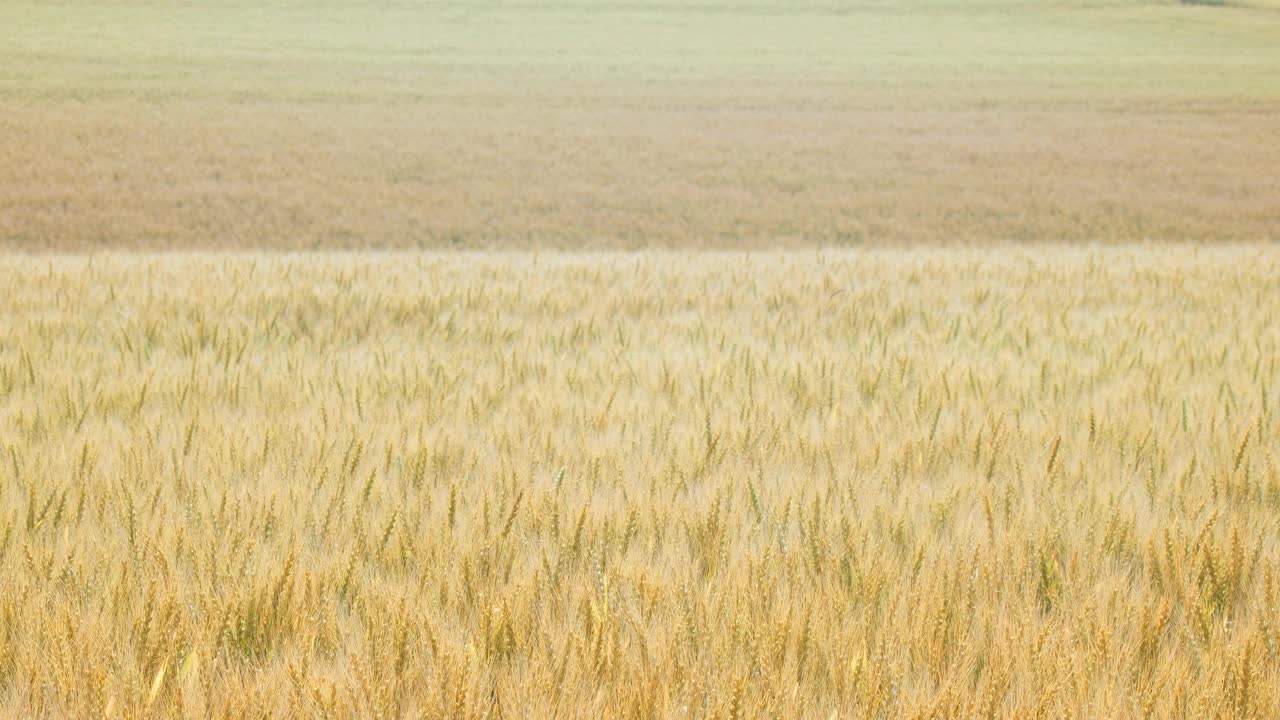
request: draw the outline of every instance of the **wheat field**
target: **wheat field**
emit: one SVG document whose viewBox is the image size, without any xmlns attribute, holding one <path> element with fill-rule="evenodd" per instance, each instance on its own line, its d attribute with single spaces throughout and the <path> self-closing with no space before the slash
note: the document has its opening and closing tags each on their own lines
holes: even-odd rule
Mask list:
<svg viewBox="0 0 1280 720">
<path fill-rule="evenodd" d="M 226 0 L 0 1 L 0 720 L 477 719 L 1255 719 L 1280 717 L 1280 202 L 1280 0 Z"/>
<path fill-rule="evenodd" d="M 0 267 L 0 587 L 0 716 L 14 718 L 533 718 L 1264 718 L 1280 710 L 1280 475 L 1276 469 L 1280 323 L 1280 254 L 1275 247 L 1013 248 L 764 253 L 189 255 L 3 258 Z"/>
</svg>

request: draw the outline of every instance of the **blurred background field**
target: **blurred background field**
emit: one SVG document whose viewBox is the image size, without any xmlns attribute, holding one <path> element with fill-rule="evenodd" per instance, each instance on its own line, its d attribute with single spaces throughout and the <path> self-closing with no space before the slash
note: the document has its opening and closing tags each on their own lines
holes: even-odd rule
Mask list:
<svg viewBox="0 0 1280 720">
<path fill-rule="evenodd" d="M 1280 14 L 1275 3 L 1039 2 L 485 2 L 30 2 L 14 0 L 0 5 L 0 246 L 22 250 L 214 248 L 516 248 L 753 247 L 1006 241 L 1273 240 L 1280 218 Z"/>
</svg>

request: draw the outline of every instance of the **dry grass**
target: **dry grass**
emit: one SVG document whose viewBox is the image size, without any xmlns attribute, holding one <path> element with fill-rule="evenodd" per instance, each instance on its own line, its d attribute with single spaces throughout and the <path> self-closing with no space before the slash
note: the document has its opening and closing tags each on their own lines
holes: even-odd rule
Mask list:
<svg viewBox="0 0 1280 720">
<path fill-rule="evenodd" d="M 1100 111 L 917 111 L 831 107 L 810 111 L 749 108 L 661 109 L 648 106 L 682 101 L 649 99 L 643 109 L 619 109 L 608 100 L 524 120 L 528 108 L 370 111 L 363 107 L 212 109 L 200 103 L 175 103 L 159 114 L 134 103 L 114 106 L 119 115 L 84 114 L 76 108 L 9 112 L 18 129 L 0 138 L 14 161 L 0 164 L 1 183 L 17 191 L 0 202 L 0 237 L 25 250 L 176 247 L 448 247 L 758 247 L 915 242 L 946 244 L 996 240 L 1193 239 L 1218 242 L 1273 238 L 1280 221 L 1280 125 L 1275 115 L 1232 111 L 1132 117 Z"/>
<path fill-rule="evenodd" d="M 462 256 L 345 255 L 5 258 L 0 269 L 0 559 L 0 714 L 9 717 L 995 717 L 1010 718 L 1269 717 L 1280 703 L 1280 563 L 1276 420 L 1280 255 L 1272 248 L 1086 250 L 1042 248 L 1027 250 L 738 255 Z"/>
</svg>

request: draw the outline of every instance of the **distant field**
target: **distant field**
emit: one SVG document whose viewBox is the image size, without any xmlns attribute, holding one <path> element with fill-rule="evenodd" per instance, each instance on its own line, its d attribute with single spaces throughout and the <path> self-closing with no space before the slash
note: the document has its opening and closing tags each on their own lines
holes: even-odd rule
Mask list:
<svg viewBox="0 0 1280 720">
<path fill-rule="evenodd" d="M 0 259 L 0 515 L 0 718 L 1081 718 L 1264 718 L 1280 706 L 1280 487 L 1277 409 L 1280 405 L 1280 254 L 1274 249 L 1093 250 L 1038 247 L 1027 250 L 572 255 L 468 254 L 175 255 Z"/>
<path fill-rule="evenodd" d="M 106 248 L 731 247 L 917 242 L 1275 240 L 1280 206 L 1280 16 L 1275 3 L 1196 5 L 1174 2 L 645 2 L 404 3 L 400 2 L 9 2 L 0 3 L 0 246 L 23 250 L 89 250 Z"/>
</svg>

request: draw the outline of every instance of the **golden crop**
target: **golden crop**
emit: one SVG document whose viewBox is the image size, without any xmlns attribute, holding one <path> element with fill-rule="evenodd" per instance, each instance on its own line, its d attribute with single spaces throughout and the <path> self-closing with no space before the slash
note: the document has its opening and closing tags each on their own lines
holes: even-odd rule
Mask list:
<svg viewBox="0 0 1280 720">
<path fill-rule="evenodd" d="M 4 258 L 0 264 L 0 554 L 0 716 L 17 718 L 180 717 L 1034 718 L 1269 717 L 1280 704 L 1280 476 L 1276 469 L 1280 254 L 1273 247 L 1186 248 L 1057 248 L 747 254 L 533 255 L 202 255 Z"/>
</svg>

